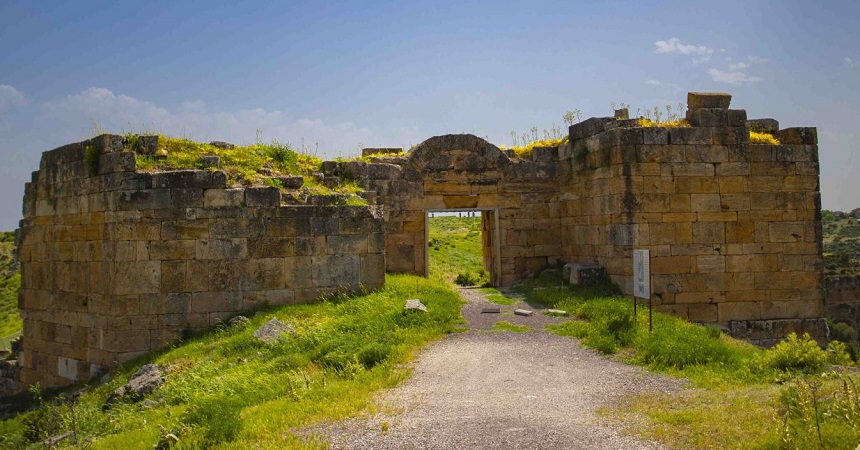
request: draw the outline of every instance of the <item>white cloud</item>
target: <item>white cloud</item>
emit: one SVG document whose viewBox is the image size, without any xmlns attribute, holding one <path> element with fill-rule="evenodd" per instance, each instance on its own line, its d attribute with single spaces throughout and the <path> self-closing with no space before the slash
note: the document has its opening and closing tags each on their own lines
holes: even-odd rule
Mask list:
<svg viewBox="0 0 860 450">
<path fill-rule="evenodd" d="M 677 38 L 673 37 L 667 41 L 661 40 L 655 42 L 655 53 L 676 53 L 686 55 L 694 55 L 705 56 L 713 53 L 714 50 L 705 46 L 684 44 Z"/>
<path fill-rule="evenodd" d="M 82 139 L 92 132 L 93 124 L 108 132 L 154 132 L 186 137 L 201 141 L 222 140 L 240 144 L 253 143 L 257 138 L 260 129 L 263 141 L 267 142 L 276 139 L 282 142 L 289 142 L 293 147 L 317 154 L 322 157 L 351 156 L 358 153 L 358 144 L 362 142 L 369 146 L 397 146 L 400 142 L 380 142 L 373 131 L 350 122 L 331 124 L 318 119 L 304 118 L 292 119 L 283 111 L 257 108 L 234 111 L 215 111 L 201 101 L 191 101 L 183 103 L 172 109 L 122 94 L 115 94 L 110 89 L 91 87 L 78 94 L 70 95 L 42 105 L 43 115 L 59 128 L 58 133 L 71 140 Z"/>
<path fill-rule="evenodd" d="M 736 71 L 747 68 L 750 66 L 748 64 L 741 62 L 737 62 L 739 63 L 730 64 L 728 67 L 729 71 Z"/>
<path fill-rule="evenodd" d="M 644 82 L 646 83 L 644 84 L 658 86 L 662 85 L 662 83 L 656 80 L 650 79 Z"/>
<path fill-rule="evenodd" d="M 0 84 L 0 113 L 12 105 L 20 105 L 26 103 L 26 98 L 23 93 L 22 93 L 14 87 L 9 85 Z"/>
<path fill-rule="evenodd" d="M 843 58 L 843 61 L 847 67 L 856 67 L 860 66 L 860 62 L 856 61 L 855 61 L 850 57 L 847 57 Z"/>
<path fill-rule="evenodd" d="M 740 71 L 724 71 L 712 68 L 708 70 L 708 73 L 714 81 L 738 85 L 749 84 L 755 83 L 764 80 L 760 77 L 752 76 Z"/>
<path fill-rule="evenodd" d="M 747 57 L 747 59 L 750 63 L 757 64 L 765 63 L 771 61 L 767 58 L 764 58 L 756 56 L 751 55 Z"/>
</svg>

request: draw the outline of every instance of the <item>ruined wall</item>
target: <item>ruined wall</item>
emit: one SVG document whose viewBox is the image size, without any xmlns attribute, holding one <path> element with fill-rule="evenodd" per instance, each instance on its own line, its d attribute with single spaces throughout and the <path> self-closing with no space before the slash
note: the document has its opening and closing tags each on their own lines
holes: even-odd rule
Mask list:
<svg viewBox="0 0 860 450">
<path fill-rule="evenodd" d="M 855 328 L 860 328 L 860 277 L 839 277 L 827 279 L 825 287 L 825 316 L 839 322 L 844 322 L 850 324 Z"/>
<path fill-rule="evenodd" d="M 695 321 L 728 325 L 734 334 L 765 344 L 792 331 L 805 332 L 824 339 L 827 331 L 821 319 L 823 312 L 819 171 L 815 128 L 772 129 L 783 144 L 777 146 L 750 144 L 745 110 L 728 110 L 730 95 L 691 96 L 688 114 L 689 128 L 639 127 L 636 120 L 594 118 L 570 127 L 571 143 L 560 150 L 569 182 L 563 185 L 561 197 L 567 216 L 563 219 L 565 260 L 603 265 L 628 295 L 632 293 L 632 248 L 651 250 L 652 300 L 658 309 Z M 778 128 L 775 121 L 766 122 Z"/>
<path fill-rule="evenodd" d="M 122 137 L 107 135 L 43 153 L 40 168 L 25 187 L 24 216 L 17 236 L 22 278 L 19 305 L 24 322 L 22 383 L 26 385 L 38 381 L 45 387 L 86 379 L 99 370 L 177 341 L 186 330 L 202 330 L 243 311 L 267 304 L 275 305 L 309 301 L 326 294 L 384 285 L 384 238 L 381 212 L 377 207 L 315 206 L 283 206 L 278 188 L 229 189 L 221 171 L 185 171 L 150 174 L 135 172 L 135 153 L 123 152 Z"/>
<path fill-rule="evenodd" d="M 493 283 L 497 285 L 508 285 L 536 274 L 543 268 L 560 260 L 562 253 L 559 244 L 561 211 L 551 208 L 557 196 L 557 149 L 536 149 L 533 160 L 514 160 L 493 145 L 473 135 L 447 135 L 430 138 L 401 157 L 381 158 L 379 163 L 367 164 L 360 161 L 341 163 L 331 168 L 334 174 L 359 179 L 368 190 L 376 193 L 376 202 L 384 207 L 386 222 L 386 254 L 388 271 L 426 275 L 426 213 L 430 210 L 459 209 L 483 209 L 485 247 L 484 258 Z"/>
</svg>

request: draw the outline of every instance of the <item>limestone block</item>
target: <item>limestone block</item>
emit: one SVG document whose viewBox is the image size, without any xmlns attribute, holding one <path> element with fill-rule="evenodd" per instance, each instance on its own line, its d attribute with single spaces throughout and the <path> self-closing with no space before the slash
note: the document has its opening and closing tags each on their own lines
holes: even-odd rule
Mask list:
<svg viewBox="0 0 860 450">
<path fill-rule="evenodd" d="M 773 242 L 800 242 L 804 241 L 805 227 L 805 223 L 801 222 L 778 222 L 768 224 L 768 241 Z"/>
<path fill-rule="evenodd" d="M 780 141 L 783 144 L 803 144 L 814 145 L 818 143 L 817 134 L 817 128 L 813 127 L 797 127 L 793 128 L 789 128 L 778 131 L 775 135 Z"/>
<path fill-rule="evenodd" d="M 692 224 L 692 239 L 693 243 L 700 243 L 704 244 L 713 243 L 725 243 L 725 224 L 722 222 L 698 222 Z"/>
<path fill-rule="evenodd" d="M 239 292 L 196 292 L 191 295 L 190 312 L 195 313 L 226 312 L 234 312 L 238 311 L 242 303 L 242 298 Z"/>
<path fill-rule="evenodd" d="M 756 272 L 754 275 L 754 283 L 755 289 L 763 290 L 772 289 L 792 289 L 792 281 L 791 277 L 782 272 Z"/>
<path fill-rule="evenodd" d="M 349 255 L 336 255 L 312 256 L 312 263 L 313 267 L 312 272 L 314 285 L 320 287 L 334 287 L 342 285 L 354 285 L 359 283 L 360 279 L 360 260 L 359 256 L 355 254 Z"/>
<path fill-rule="evenodd" d="M 112 263 L 113 269 L 111 288 L 112 293 L 118 295 L 128 295 L 150 293 L 159 291 L 161 275 L 160 261 L 118 261 Z"/>
<path fill-rule="evenodd" d="M 196 243 L 194 240 L 169 240 L 167 241 L 151 241 L 149 245 L 149 257 L 153 260 L 175 260 L 194 259 Z"/>
<path fill-rule="evenodd" d="M 667 257 L 651 257 L 651 269 L 653 274 L 677 274 L 692 273 L 692 260 L 690 256 L 671 256 Z"/>
<path fill-rule="evenodd" d="M 717 212 L 721 211 L 721 204 L 720 195 L 715 193 L 710 194 L 690 194 L 691 212 Z"/>
<path fill-rule="evenodd" d="M 170 189 L 150 189 L 144 190 L 121 191 L 117 193 L 116 202 L 118 209 L 123 210 L 165 209 L 170 208 L 171 204 Z"/>
<path fill-rule="evenodd" d="M 225 207 L 235 207 L 242 206 L 245 201 L 245 189 L 206 189 L 204 192 L 204 205 L 206 208 Z"/>
<path fill-rule="evenodd" d="M 170 189 L 177 188 L 222 189 L 226 187 L 226 175 L 224 171 L 194 170 L 181 170 L 179 171 L 164 172 L 152 174 L 152 184 L 155 189 L 164 188 Z"/>
<path fill-rule="evenodd" d="M 768 302 L 762 302 L 762 319 L 790 319 L 819 318 L 824 315 L 824 308 L 822 302 L 798 301 L 772 301 Z"/>
<path fill-rule="evenodd" d="M 714 167 L 715 167 L 715 163 L 689 163 L 671 164 L 665 163 L 661 165 L 661 175 L 665 177 L 678 176 L 692 176 L 713 177 L 715 172 Z"/>
<path fill-rule="evenodd" d="M 728 110 L 725 108 L 707 108 L 703 107 L 698 109 L 692 110 L 687 114 L 687 119 L 691 127 L 724 127 L 728 125 Z"/>
<path fill-rule="evenodd" d="M 166 221 L 161 223 L 161 237 L 166 240 L 180 240 L 205 238 L 209 237 L 209 222 L 205 220 L 187 221 Z"/>
<path fill-rule="evenodd" d="M 752 131 L 768 133 L 773 134 L 779 131 L 779 123 L 777 120 L 770 118 L 764 118 L 762 119 L 751 119 L 746 121 L 746 126 Z"/>
<path fill-rule="evenodd" d="M 383 286 L 385 282 L 385 255 L 381 253 L 367 254 L 361 256 L 360 261 L 360 277 L 359 281 L 362 286 L 371 289 L 375 289 Z"/>
<path fill-rule="evenodd" d="M 366 235 L 333 235 L 325 237 L 326 243 L 326 253 L 330 255 L 354 253 L 362 254 L 367 252 L 367 239 Z"/>
<path fill-rule="evenodd" d="M 748 184 L 748 177 L 742 176 L 718 176 L 719 192 L 725 194 L 730 194 L 746 192 L 748 189 L 747 182 Z M 747 209 L 750 207 L 748 206 L 741 209 Z"/>
<path fill-rule="evenodd" d="M 98 174 L 101 175 L 108 173 L 123 172 L 134 172 L 136 168 L 136 163 L 135 154 L 132 152 L 117 152 L 100 155 L 98 162 Z"/>
<path fill-rule="evenodd" d="M 171 204 L 173 208 L 198 208 L 204 206 L 203 190 L 198 188 L 180 188 L 176 189 L 171 189 L 170 193 L 171 199 Z"/>
<path fill-rule="evenodd" d="M 284 262 L 282 258 L 264 258 L 260 259 L 249 259 L 242 265 L 243 271 L 242 277 L 240 280 L 240 289 L 254 291 L 258 290 L 281 289 L 285 288 L 288 278 Z"/>
<path fill-rule="evenodd" d="M 712 135 L 712 128 L 700 127 L 693 128 L 681 127 L 669 129 L 669 142 L 674 145 L 711 145 L 714 143 L 714 139 Z"/>
<path fill-rule="evenodd" d="M 687 107 L 689 112 L 693 112 L 701 108 L 711 108 L 728 109 L 731 101 L 731 95 L 726 93 L 698 92 L 689 92 L 687 98 Z"/>
<path fill-rule="evenodd" d="M 245 201 L 247 206 L 254 207 L 279 206 L 281 202 L 281 196 L 279 188 L 269 187 L 263 188 L 245 188 Z"/>
<path fill-rule="evenodd" d="M 726 271 L 726 256 L 718 255 L 701 255 L 695 257 L 695 262 L 696 272 L 703 273 L 720 273 Z"/>
<path fill-rule="evenodd" d="M 285 286 L 288 289 L 299 289 L 308 288 L 313 286 L 312 273 L 312 261 L 311 257 L 289 257 L 284 259 L 285 275 L 286 275 Z"/>
<path fill-rule="evenodd" d="M 402 169 L 400 165 L 380 163 L 382 164 L 367 164 L 367 175 L 370 180 L 378 180 L 382 179 L 393 180 L 400 178 L 402 171 Z"/>
<path fill-rule="evenodd" d="M 571 142 L 603 132 L 606 124 L 615 121 L 616 119 L 612 117 L 602 117 L 598 118 L 590 118 L 569 127 L 569 137 Z"/>
<path fill-rule="evenodd" d="M 729 222 L 725 224 L 726 242 L 731 243 L 750 243 L 755 242 L 755 226 L 754 222 L 746 221 L 739 222 Z"/>
<path fill-rule="evenodd" d="M 690 304 L 711 305 L 715 308 L 717 303 L 722 303 L 726 301 L 725 294 L 726 293 L 710 291 L 712 292 L 681 292 L 674 295 L 675 302 L 679 304 Z"/>
<path fill-rule="evenodd" d="M 701 222 L 733 222 L 737 221 L 737 212 L 733 211 L 723 211 L 721 212 L 701 212 L 697 213 L 697 220 Z"/>
<path fill-rule="evenodd" d="M 196 258 L 203 260 L 229 259 L 246 258 L 248 252 L 247 243 L 247 239 L 238 238 L 240 239 L 201 239 L 196 241 Z"/>
<path fill-rule="evenodd" d="M 316 237 L 299 237 L 295 238 L 295 256 L 308 256 L 320 253 L 324 253 L 326 248 L 326 236 L 318 236 Z"/>
<path fill-rule="evenodd" d="M 722 179 L 709 176 L 679 176 L 674 178 L 675 186 L 675 192 L 680 193 L 692 193 L 696 194 L 709 193 L 720 193 L 720 184 Z"/>
<path fill-rule="evenodd" d="M 719 319 L 718 308 L 716 304 L 690 304 L 688 307 L 688 320 L 701 323 L 716 323 Z"/>
</svg>

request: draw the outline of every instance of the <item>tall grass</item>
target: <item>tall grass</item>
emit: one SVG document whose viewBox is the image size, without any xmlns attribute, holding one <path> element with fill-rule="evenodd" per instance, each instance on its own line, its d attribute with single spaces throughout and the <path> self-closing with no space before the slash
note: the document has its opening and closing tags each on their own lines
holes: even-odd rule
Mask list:
<svg viewBox="0 0 860 450">
<path fill-rule="evenodd" d="M 409 361 L 416 350 L 430 341 L 454 330 L 459 321 L 460 297 L 445 283 L 404 275 L 388 276 L 385 289 L 364 295 L 331 298 L 316 304 L 279 307 L 253 316 L 249 327 L 242 330 L 219 329 L 157 354 L 145 357 L 123 365 L 110 383 L 103 386 L 92 385 L 76 402 L 78 435 L 92 438 L 91 448 L 151 448 L 169 435 L 177 436 L 182 448 L 312 448 L 317 445 L 296 430 L 324 421 L 341 419 L 371 408 L 371 395 L 379 389 L 395 385 L 409 375 L 402 363 Z M 158 393 L 149 398 L 158 403 L 143 411 L 137 404 L 121 403 L 104 412 L 100 408 L 111 391 L 124 383 L 140 365 L 152 362 L 169 367 L 165 384 Z M 48 430 L 59 432 L 72 427 L 67 418 L 41 420 L 37 411 L 22 414 L 0 422 L 0 431 L 9 446 L 26 446 L 45 438 Z M 252 332 L 274 316 L 294 327 L 298 334 L 268 345 L 253 339 Z M 428 308 L 428 314 L 405 313 L 403 307 L 407 298 L 419 298 Z"/>
</svg>

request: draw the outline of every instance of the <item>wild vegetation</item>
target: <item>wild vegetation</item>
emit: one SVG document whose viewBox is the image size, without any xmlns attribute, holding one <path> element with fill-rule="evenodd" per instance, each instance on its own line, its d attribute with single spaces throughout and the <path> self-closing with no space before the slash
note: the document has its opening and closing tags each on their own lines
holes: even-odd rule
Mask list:
<svg viewBox="0 0 860 450">
<path fill-rule="evenodd" d="M 860 429 L 857 421 L 860 402 L 855 386 L 860 377 L 829 370 L 830 364 L 853 365 L 845 345 L 840 342 L 832 342 L 825 351 L 807 336 L 792 335 L 784 342 L 769 350 L 764 350 L 726 336 L 718 328 L 696 325 L 675 317 L 657 313 L 653 316 L 653 332 L 649 332 L 646 308 L 642 307 L 634 318 L 631 299 L 618 296 L 617 288 L 610 283 L 589 287 L 570 287 L 563 285 L 557 276 L 546 275 L 519 285 L 515 290 L 525 294 L 528 302 L 566 310 L 578 319 L 547 326 L 550 332 L 579 339 L 582 344 L 625 362 L 689 380 L 696 389 L 682 393 L 648 393 L 632 399 L 620 409 L 605 411 L 626 420 L 635 416 L 647 421 L 648 426 L 637 430 L 645 437 L 656 439 L 674 448 L 855 448 L 860 440 Z"/>
<path fill-rule="evenodd" d="M 289 145 L 276 141 L 266 144 L 259 141 L 253 145 L 224 148 L 183 138 L 177 138 L 159 135 L 159 152 L 155 155 L 137 155 L 137 169 L 144 172 L 189 169 L 204 169 L 200 156 L 209 155 L 220 156 L 221 169 L 226 173 L 229 185 L 238 186 L 267 186 L 284 188 L 278 178 L 284 176 L 304 176 L 304 184 L 302 189 L 305 194 L 330 194 L 334 193 L 353 194 L 363 191 L 353 180 L 342 180 L 337 186 L 328 186 L 321 184 L 314 175 L 321 170 L 322 158 L 294 150 Z M 127 150 L 133 151 L 139 146 L 137 136 L 129 134 Z M 355 198 L 353 204 L 367 204 L 363 200 Z"/>
<path fill-rule="evenodd" d="M 822 210 L 823 244 L 823 253 L 825 265 L 825 273 L 827 277 L 852 276 L 860 275 L 860 224 L 855 217 L 854 212 L 848 213 L 840 211 L 834 211 Z"/>
<path fill-rule="evenodd" d="M 1 232 L 0 237 L 0 349 L 8 348 L 11 339 L 20 334 L 23 325 L 22 320 L 18 312 L 17 296 L 21 281 L 19 271 L 13 255 L 14 247 L 14 232 Z"/>
<path fill-rule="evenodd" d="M 385 288 L 369 294 L 329 298 L 319 303 L 273 308 L 254 314 L 246 328 L 232 329 L 223 327 L 160 352 L 126 363 L 114 373 L 112 381 L 78 386 L 80 393 L 43 399 L 41 408 L 0 421 L 0 447 L 40 449 L 42 440 L 69 430 L 75 434 L 61 444 L 68 447 L 75 441 L 91 449 L 138 449 L 167 448 L 170 440 L 178 448 L 320 448 L 324 445 L 302 430 L 327 421 L 342 419 L 373 407 L 369 399 L 374 391 L 395 385 L 410 374 L 404 365 L 419 347 L 457 329 L 461 299 L 446 283 L 405 275 L 388 276 Z M 144 409 L 139 403 L 120 403 L 104 410 L 102 406 L 112 391 L 126 382 L 141 365 L 155 363 L 169 367 L 165 383 Z M 256 340 L 251 333 L 273 316 L 293 327 L 297 332 L 270 345 Z M 405 312 L 403 306 L 408 298 L 420 298 L 429 310 L 426 314 Z"/>
<path fill-rule="evenodd" d="M 429 239 L 428 243 L 429 257 L 429 272 L 432 277 L 465 286 L 482 285 L 488 281 L 488 275 L 483 266 L 481 234 L 481 217 L 464 217 L 449 215 L 429 218 Z"/>
</svg>

